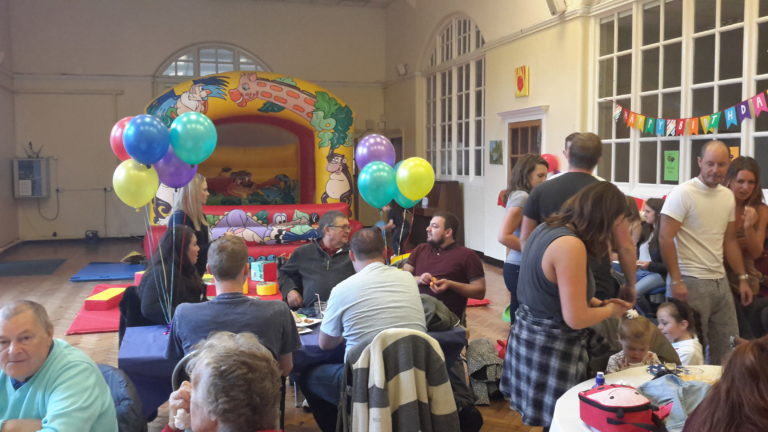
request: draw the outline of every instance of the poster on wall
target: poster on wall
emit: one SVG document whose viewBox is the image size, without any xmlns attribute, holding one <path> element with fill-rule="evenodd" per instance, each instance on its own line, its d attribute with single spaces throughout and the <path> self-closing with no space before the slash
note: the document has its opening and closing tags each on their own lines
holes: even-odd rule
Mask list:
<svg viewBox="0 0 768 432">
<path fill-rule="evenodd" d="M 679 181 L 679 150 L 668 150 L 664 151 L 663 166 L 663 181 Z"/>
<path fill-rule="evenodd" d="M 516 78 L 516 97 L 524 97 L 529 96 L 529 70 L 528 66 L 522 66 L 515 68 Z"/>
<path fill-rule="evenodd" d="M 499 165 L 503 164 L 503 157 L 502 140 L 490 140 L 489 143 L 489 163 L 492 164 Z"/>
</svg>

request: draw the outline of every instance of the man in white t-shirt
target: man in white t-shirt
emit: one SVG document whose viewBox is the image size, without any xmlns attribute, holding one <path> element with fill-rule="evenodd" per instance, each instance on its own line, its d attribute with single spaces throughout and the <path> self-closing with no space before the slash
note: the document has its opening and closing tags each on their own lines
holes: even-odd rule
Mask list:
<svg viewBox="0 0 768 432">
<path fill-rule="evenodd" d="M 425 317 L 417 283 L 411 274 L 384 263 L 385 245 L 381 232 L 377 229 L 366 228 L 357 232 L 351 239 L 349 256 L 356 273 L 336 285 L 331 291 L 318 338 L 320 349 L 332 350 L 346 340 L 345 352 L 349 353 L 352 348 L 361 343 L 368 343 L 381 331 L 392 328 L 403 328 L 427 332 Z M 342 382 L 344 364 L 324 364 L 310 369 L 302 373 L 299 381 L 303 392 L 306 397 L 315 420 L 323 431 L 335 431 L 337 409 Z"/>
<path fill-rule="evenodd" d="M 703 146 L 698 161 L 700 172 L 699 176 L 675 187 L 668 196 L 662 209 L 659 243 L 663 259 L 668 268 L 667 295 L 686 301 L 701 314 L 703 331 L 709 344 L 709 359 L 711 364 L 720 364 L 728 351 L 729 337 L 738 335 L 738 326 L 733 298 L 725 274 L 723 256 L 735 272 L 742 275 L 739 287 L 741 304 L 748 305 L 753 300 L 736 235 L 735 216 L 735 200 L 732 192 L 721 185 L 730 162 L 728 147 L 722 141 L 710 141 Z"/>
</svg>

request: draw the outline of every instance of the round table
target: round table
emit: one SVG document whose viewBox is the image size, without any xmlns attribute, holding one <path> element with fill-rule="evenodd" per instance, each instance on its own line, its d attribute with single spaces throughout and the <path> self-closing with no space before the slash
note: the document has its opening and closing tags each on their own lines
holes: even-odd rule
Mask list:
<svg viewBox="0 0 768 432">
<path fill-rule="evenodd" d="M 597 430 L 588 426 L 581 421 L 580 414 L 578 393 L 589 389 L 596 384 L 593 377 L 573 387 L 561 396 L 557 401 L 552 424 L 549 432 L 597 432 Z M 605 375 L 605 384 L 622 384 L 637 387 L 653 378 L 646 370 L 646 366 L 628 368 L 622 371 Z M 703 372 L 702 380 L 711 382 L 719 378 L 721 374 L 721 366 L 698 365 L 693 367 L 700 368 Z"/>
</svg>

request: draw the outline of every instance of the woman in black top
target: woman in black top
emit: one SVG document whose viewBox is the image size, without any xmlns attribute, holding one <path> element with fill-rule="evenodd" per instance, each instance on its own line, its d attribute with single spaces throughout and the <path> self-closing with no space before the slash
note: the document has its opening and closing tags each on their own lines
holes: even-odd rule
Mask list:
<svg viewBox="0 0 768 432">
<path fill-rule="evenodd" d="M 168 223 L 169 229 L 174 226 L 181 225 L 185 225 L 193 229 L 197 238 L 197 242 L 200 249 L 199 257 L 196 266 L 198 273 L 202 276 L 205 272 L 207 261 L 207 253 L 210 239 L 209 226 L 203 211 L 203 206 L 206 202 L 209 195 L 206 178 L 200 174 L 196 174 L 194 178 L 185 186 L 174 194 L 174 199 L 173 212 L 169 219 Z"/>
<path fill-rule="evenodd" d="M 138 290 L 141 301 L 141 311 L 143 316 L 156 324 L 161 325 L 170 323 L 176 306 L 181 303 L 197 303 L 205 300 L 205 287 L 200 276 L 195 267 L 200 251 L 195 234 L 189 226 L 177 225 L 168 229 L 161 239 L 158 248 L 152 256 L 152 260 L 149 267 L 142 277 Z"/>
</svg>

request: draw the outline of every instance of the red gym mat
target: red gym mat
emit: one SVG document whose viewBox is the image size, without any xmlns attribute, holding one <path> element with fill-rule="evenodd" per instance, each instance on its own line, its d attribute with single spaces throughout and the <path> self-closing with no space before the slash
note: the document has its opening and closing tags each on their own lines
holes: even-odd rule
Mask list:
<svg viewBox="0 0 768 432">
<path fill-rule="evenodd" d="M 84 303 L 66 333 L 67 335 L 109 332 L 114 332 L 118 331 L 119 327 L 120 312 L 117 306 L 111 309 L 103 311 L 95 311 L 85 310 Z M 92 291 L 87 297 L 98 293 L 112 287 L 127 287 L 131 284 L 99 284 L 94 287 Z"/>
<path fill-rule="evenodd" d="M 473 307 L 489 305 L 492 302 L 488 299 L 484 299 L 480 300 L 470 298 L 467 303 L 467 307 Z"/>
</svg>

